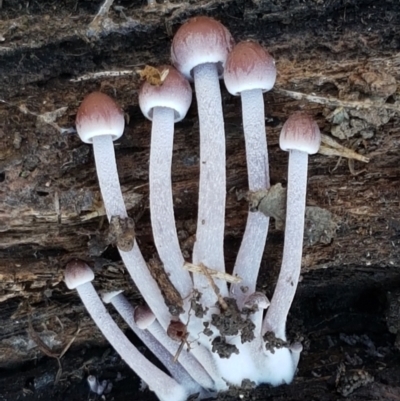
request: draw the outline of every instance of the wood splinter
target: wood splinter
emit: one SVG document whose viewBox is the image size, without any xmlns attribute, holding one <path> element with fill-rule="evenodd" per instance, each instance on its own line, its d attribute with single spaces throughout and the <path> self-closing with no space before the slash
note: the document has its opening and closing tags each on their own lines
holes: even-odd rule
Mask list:
<svg viewBox="0 0 400 401">
<path fill-rule="evenodd" d="M 217 279 L 223 280 L 230 283 L 234 283 L 236 284 L 242 282 L 242 278 L 238 276 L 234 276 L 227 273 L 216 270 L 206 267 L 203 265 L 199 266 L 188 262 L 184 262 L 186 263 L 183 266 L 184 269 L 193 273 L 203 274 L 207 276 L 207 274 L 210 276 Z M 206 275 L 204 272 L 204 268 L 205 269 L 207 273 Z"/>
<path fill-rule="evenodd" d="M 218 286 L 214 283 L 213 277 L 218 278 L 225 279 L 223 280 L 229 281 L 226 276 L 230 276 L 230 278 L 235 279 L 235 277 L 225 273 L 221 272 L 208 268 L 202 264 L 198 265 L 194 265 L 187 262 L 184 264 L 184 268 L 192 272 L 199 273 L 203 274 L 207 279 L 212 289 L 216 295 L 221 308 L 225 311 L 228 309 L 228 305 L 220 293 Z M 223 278 L 219 277 L 220 274 Z M 238 277 L 240 281 L 242 279 Z"/>
<path fill-rule="evenodd" d="M 321 139 L 323 144 L 328 146 L 321 145 L 318 151 L 318 153 L 325 155 L 331 156 L 331 155 L 343 157 L 354 160 L 356 160 L 367 163 L 371 160 L 367 157 L 359 154 L 352 150 L 341 145 L 327 135 L 321 134 Z"/>
</svg>

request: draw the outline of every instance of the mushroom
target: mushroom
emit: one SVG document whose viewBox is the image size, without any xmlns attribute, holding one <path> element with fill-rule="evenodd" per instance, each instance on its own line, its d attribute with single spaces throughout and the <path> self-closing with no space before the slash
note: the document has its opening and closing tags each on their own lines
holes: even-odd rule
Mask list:
<svg viewBox="0 0 400 401">
<path fill-rule="evenodd" d="M 93 92 L 85 98 L 78 109 L 76 120 L 77 131 L 82 141 L 93 145 L 97 174 L 101 192 L 109 222 L 115 215 L 125 220 L 128 217 L 120 186 L 114 152 L 113 141 L 121 137 L 124 130 L 124 118 L 122 110 L 109 96 L 99 92 Z M 119 249 L 120 254 L 125 265 L 136 285 L 150 307 L 154 312 L 162 325 L 166 327 L 171 319 L 160 290 L 150 273 L 135 240 L 131 251 L 123 251 Z"/>
<path fill-rule="evenodd" d="M 292 344 L 291 344 L 289 348 L 291 352 L 292 356 L 293 363 L 295 371 L 297 368 L 300 357 L 301 352 L 303 351 L 303 347 L 301 343 L 300 342 L 296 342 Z"/>
<path fill-rule="evenodd" d="M 105 337 L 121 357 L 142 380 L 148 384 L 151 390 L 155 392 L 161 401 L 185 401 L 189 395 L 186 389 L 147 360 L 126 337 L 109 314 L 90 281 L 94 280 L 94 274 L 90 267 L 84 262 L 79 260 L 73 260 L 67 264 L 65 271 L 65 283 L 69 289 L 76 289 L 84 305 L 92 318 Z"/>
<path fill-rule="evenodd" d="M 233 45 L 233 38 L 227 29 L 220 23 L 212 18 L 202 16 L 193 18 L 180 27 L 174 36 L 171 49 L 172 64 L 187 78 L 194 81 L 198 110 L 200 133 L 200 170 L 198 210 L 196 240 L 193 251 L 193 264 L 198 265 L 202 264 L 209 268 L 225 272 L 225 267 L 223 250 L 226 188 L 225 157 L 225 135 L 219 79 L 222 75 L 227 56 Z M 206 306 L 214 305 L 217 298 L 216 294 L 210 289 L 206 278 L 201 275 L 194 275 L 194 286 L 202 291 L 202 304 Z M 223 297 L 228 295 L 227 283 L 220 280 L 215 280 Z"/>
<path fill-rule="evenodd" d="M 270 185 L 267 144 L 265 132 L 265 118 L 263 92 L 271 90 L 274 85 L 276 77 L 275 61 L 263 47 L 254 41 L 245 41 L 237 44 L 227 58 L 224 75 L 224 79 L 227 90 L 233 95 L 241 95 L 242 106 L 243 126 L 246 148 L 246 154 L 248 173 L 249 191 L 255 191 L 268 189 Z M 246 288 L 248 293 L 253 293 L 256 288 L 257 277 L 264 249 L 270 219 L 260 212 L 249 212 L 246 227 L 234 268 L 233 274 L 242 278 L 242 283 L 231 286 L 230 291 L 241 307 L 247 295 L 241 289 Z"/>
<path fill-rule="evenodd" d="M 298 112 L 291 115 L 282 128 L 280 136 L 280 146 L 282 150 L 289 151 L 288 176 L 286 221 L 282 264 L 276 287 L 270 305 L 263 323 L 263 332 L 272 331 L 277 338 L 286 340 L 285 328 L 287 316 L 296 291 L 301 269 L 303 241 L 305 208 L 306 198 L 308 155 L 317 153 L 321 142 L 321 135 L 317 124 L 311 117 L 304 113 Z"/>
<path fill-rule="evenodd" d="M 174 68 L 170 66 L 163 66 L 158 68 L 161 76 L 167 74 L 165 80 L 158 85 L 153 85 L 147 81 L 142 86 L 139 92 L 139 105 L 145 117 L 152 121 L 149 176 L 150 194 L 150 210 L 153 236 L 157 250 L 166 272 L 183 299 L 187 299 L 192 290 L 192 280 L 189 273 L 182 269 L 184 262 L 179 243 L 176 230 L 173 206 L 171 179 L 171 165 L 173 149 L 174 123 L 183 120 L 190 106 L 192 99 L 192 92 L 189 82 Z"/>
<path fill-rule="evenodd" d="M 114 299 L 115 304 L 114 305 L 118 311 L 117 305 L 124 305 L 125 309 L 129 309 L 130 312 L 133 312 L 132 317 L 137 327 L 141 330 L 146 330 L 155 320 L 155 316 L 148 306 L 144 305 L 139 305 L 135 307 L 135 308 L 131 310 L 131 306 L 125 298 L 126 297 L 120 297 Z"/>
<path fill-rule="evenodd" d="M 173 356 L 175 356 L 179 348 L 179 344 L 170 339 L 163 328 L 154 318 L 155 317 L 151 310 L 146 305 L 133 308 L 121 291 L 114 291 L 103 295 L 103 301 L 107 303 L 111 303 L 118 312 L 139 338 L 152 350 L 152 346 L 148 344 L 155 341 L 163 346 L 165 350 L 169 353 L 169 359 L 167 364 L 156 353 L 152 351 L 164 364 L 168 369 L 168 364 L 173 361 Z M 188 373 L 204 388 L 213 388 L 213 381 L 207 372 L 193 356 L 188 352 L 183 352 L 178 359 L 178 361 Z"/>
<path fill-rule="evenodd" d="M 188 307 L 184 316 L 172 318 L 156 282 L 151 276 L 135 240 L 132 249 L 119 249 L 122 259 L 150 308 L 133 308 L 119 291 L 105 295 L 104 302 L 111 302 L 132 329 L 171 372 L 172 378 L 158 370 L 132 346 L 108 314 L 89 281 L 93 279 L 93 272 L 82 262 L 74 262 L 67 267 L 66 282 L 70 288 L 77 288 L 88 310 L 110 343 L 153 390 L 162 401 L 183 401 L 194 392 L 199 392 L 199 399 L 227 390 L 230 385 L 240 386 L 244 379 L 275 385 L 291 382 L 299 360 L 301 344 L 287 345 L 285 333 L 286 318 L 294 296 L 300 272 L 307 172 L 307 154 L 319 150 L 319 127 L 307 116 L 297 113 L 284 124 L 281 137 L 281 147 L 290 151 L 289 162 L 287 221 L 282 269 L 271 304 L 263 322 L 263 313 L 269 302 L 263 294 L 255 292 L 256 281 L 268 229 L 268 219 L 259 213 L 250 212 L 234 273 L 244 278 L 240 285 L 233 283 L 231 293 L 241 307 L 258 310 L 248 317 L 249 322 L 240 334 L 227 331 L 210 316 L 220 312 L 215 302 L 222 299 L 228 309 L 222 311 L 227 319 L 233 311 L 228 308 L 228 287 L 224 280 L 210 275 L 217 270 L 222 276 L 225 271 L 223 249 L 226 185 L 224 128 L 219 81 L 226 63 L 226 86 L 233 95 L 241 94 L 250 192 L 269 188 L 268 156 L 265 133 L 263 91 L 272 89 L 276 74 L 273 60 L 263 48 L 254 42 L 241 42 L 225 61 L 233 45 L 231 34 L 218 22 L 208 17 L 198 17 L 190 20 L 179 29 L 173 41 L 171 52 L 173 63 L 184 76 L 195 83 L 200 127 L 200 171 L 198 219 L 192 266 L 197 266 L 202 274 L 194 274 L 194 285 L 190 275 L 182 268 L 184 264 L 175 226 L 171 182 L 171 165 L 174 123 L 184 117 L 190 104 L 191 94 L 189 85 L 172 67 L 150 68 L 143 76 L 155 71 L 157 79 L 145 83 L 140 91 L 139 105 L 146 117 L 152 120 L 150 167 L 150 208 L 155 243 L 166 271 Z M 77 130 L 83 141 L 93 144 L 100 185 L 108 219 L 125 220 L 127 215 L 119 183 L 112 141 L 122 135 L 124 124 L 122 112 L 111 98 L 96 92 L 84 100 L 77 114 Z M 234 354 L 218 353 L 216 338 L 222 347 L 234 349 Z M 76 283 L 72 280 L 82 272 L 84 278 Z M 248 311 L 242 310 L 238 314 L 238 319 Z M 170 101 L 174 98 L 179 101 L 177 106 Z M 302 145 L 308 142 L 312 145 L 308 149 Z M 174 84 L 181 85 L 181 93 Z M 239 287 L 247 287 L 246 293 Z"/>
<path fill-rule="evenodd" d="M 245 302 L 243 306 L 253 312 L 249 315 L 249 319 L 255 324 L 254 333 L 256 337 L 261 334 L 263 316 L 264 312 L 270 304 L 270 302 L 266 295 L 260 292 L 256 291 L 247 297 Z"/>
<path fill-rule="evenodd" d="M 122 293 L 122 291 L 112 291 L 102 294 L 103 303 L 111 303 L 136 335 L 163 364 L 168 370 L 174 379 L 186 389 L 189 394 L 192 394 L 203 391 L 200 385 L 200 381 L 195 381 L 180 363 L 175 363 L 171 354 L 160 341 L 153 336 L 147 329 L 148 326 L 152 325 L 155 320 L 155 316 L 147 306 L 138 306 L 134 309 Z M 208 379 L 207 384 L 213 383 L 205 371 L 204 373 Z"/>
</svg>

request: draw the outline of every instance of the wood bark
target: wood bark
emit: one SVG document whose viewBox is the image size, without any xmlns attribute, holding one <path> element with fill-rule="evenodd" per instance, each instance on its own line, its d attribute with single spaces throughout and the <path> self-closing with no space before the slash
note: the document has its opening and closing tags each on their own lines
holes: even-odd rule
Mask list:
<svg viewBox="0 0 400 401">
<path fill-rule="evenodd" d="M 319 154 L 310 159 L 307 204 L 329 210 L 337 227 L 330 241 L 305 242 L 301 281 L 288 321 L 289 339 L 301 339 L 304 349 L 296 378 L 290 386 L 239 390 L 245 400 L 400 400 L 400 361 L 398 332 L 400 328 L 400 256 L 398 250 L 400 227 L 399 194 L 400 181 L 399 128 L 400 99 L 397 84 L 400 77 L 400 4 L 395 0 L 207 0 L 161 2 L 150 8 L 145 1 L 115 1 L 106 15 L 94 18 L 103 2 L 0 0 L 0 399 L 5 401 L 46 399 L 68 401 L 97 398 L 87 390 L 86 377 L 91 373 L 114 384 L 106 400 L 155 400 L 149 391 L 139 392 L 139 381 L 114 353 L 89 318 L 75 292 L 67 290 L 62 280 L 65 263 L 77 256 L 95 267 L 97 290 L 123 288 L 133 303 L 141 301 L 113 246 L 108 243 L 106 219 L 98 187 L 91 146 L 82 144 L 73 130 L 76 111 L 85 94 L 98 89 L 115 97 L 124 109 L 128 123 L 123 137 L 115 145 L 121 184 L 130 215 L 135 220 L 137 239 L 147 261 L 155 254 L 148 212 L 148 172 L 150 124 L 141 114 L 136 96 L 140 85 L 139 68 L 169 63 L 171 38 L 181 24 L 194 15 L 209 15 L 225 23 L 237 41 L 250 38 L 262 42 L 276 59 L 278 78 L 275 88 L 265 95 L 267 133 L 272 184 L 286 185 L 287 155 L 278 148 L 279 131 L 289 114 L 300 109 L 313 115 L 324 134 L 371 160 L 367 164 Z M 249 204 L 240 196 L 247 190 L 246 165 L 241 119 L 240 99 L 229 95 L 221 83 L 227 142 L 227 201 L 225 251 L 227 266 L 232 269 L 245 225 Z M 176 126 L 172 175 L 176 218 L 184 252 L 190 258 L 196 221 L 198 178 L 198 122 L 195 102 L 186 119 Z M 284 233 L 272 222 L 258 284 L 259 289 L 271 297 L 280 266 Z M 218 396 L 218 400 L 238 398 L 238 391 Z M 71 341 L 72 345 L 57 363 L 57 357 Z"/>
</svg>

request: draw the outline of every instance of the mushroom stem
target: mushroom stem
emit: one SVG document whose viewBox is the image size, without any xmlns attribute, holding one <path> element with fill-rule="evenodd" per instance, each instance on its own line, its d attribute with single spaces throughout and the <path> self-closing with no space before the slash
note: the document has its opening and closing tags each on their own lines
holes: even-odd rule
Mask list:
<svg viewBox="0 0 400 401">
<path fill-rule="evenodd" d="M 189 393 L 192 394 L 202 391 L 199 380 L 196 382 L 183 367 L 180 363 L 175 363 L 171 354 L 149 331 L 140 329 L 135 322 L 134 317 L 134 309 L 122 293 L 117 293 L 113 297 L 113 293 L 109 293 L 108 296 L 112 296 L 109 301 L 114 307 L 132 330 L 139 338 L 162 363 L 168 370 L 176 381 L 186 388 Z M 103 301 L 107 303 L 105 298 L 103 296 Z M 209 377 L 209 380 L 212 385 L 212 381 Z"/>
<path fill-rule="evenodd" d="M 171 281 L 182 297 L 182 299 L 186 299 L 190 294 L 192 290 L 193 284 L 189 273 L 183 269 L 184 261 L 177 236 L 173 205 L 171 178 L 171 167 L 173 148 L 174 126 L 174 109 L 165 107 L 155 107 L 153 110 L 153 117 L 151 137 L 149 178 L 150 192 L 150 206 L 153 235 L 157 250 L 165 270 Z"/>
<path fill-rule="evenodd" d="M 99 184 L 108 219 L 110 220 L 112 216 L 119 216 L 126 219 L 127 214 L 120 186 L 115 158 L 114 148 L 111 135 L 102 135 L 93 137 L 93 148 Z M 132 249 L 127 252 L 119 250 L 122 259 L 133 280 L 152 311 L 163 326 L 167 327 L 170 320 L 170 314 L 164 300 L 160 290 L 156 282 L 151 275 L 144 260 L 136 241 L 134 241 L 134 245 Z"/>
<path fill-rule="evenodd" d="M 178 362 L 182 364 L 190 373 L 204 388 L 215 388 L 216 385 L 220 385 L 219 381 L 222 380 L 220 376 L 220 372 L 217 370 L 211 354 L 207 348 L 197 344 L 193 344 L 193 348 L 190 349 L 190 353 L 186 348 L 181 352 L 178 358 Z M 171 339 L 157 321 L 154 321 L 147 329 L 159 342 L 163 344 L 170 353 L 175 356 L 177 353 L 180 343 Z M 218 389 L 224 388 L 220 386 Z M 212 387 L 210 385 L 212 382 Z"/>
<path fill-rule="evenodd" d="M 288 175 L 287 202 L 286 222 L 282 264 L 277 284 L 263 324 L 263 332 L 274 331 L 276 338 L 286 339 L 285 330 L 287 316 L 296 291 L 301 269 L 303 241 L 305 208 L 307 179 L 308 155 L 306 152 L 291 149 L 289 154 Z"/>
<path fill-rule="evenodd" d="M 93 138 L 93 148 L 97 175 L 102 195 L 104 205 L 109 222 L 113 216 L 118 216 L 122 218 L 126 218 L 127 214 L 124 201 L 122 196 L 115 157 L 113 141 L 111 135 L 101 135 Z"/>
<path fill-rule="evenodd" d="M 265 129 L 265 118 L 263 94 L 261 89 L 254 89 L 241 92 L 243 123 L 243 127 L 245 135 L 249 188 L 250 191 L 268 188 L 270 184 L 268 157 L 266 136 Z"/>
<path fill-rule="evenodd" d="M 198 108 L 200 132 L 200 171 L 198 213 L 196 239 L 193 251 L 193 263 L 197 265 L 202 264 L 209 268 L 225 272 L 223 250 L 224 238 L 225 203 L 226 191 L 225 154 L 225 140 L 224 123 L 222 111 L 222 105 L 217 66 L 211 63 L 199 64 L 194 69 L 194 78 Z M 210 289 L 207 279 L 202 275 L 194 275 L 194 285 L 202 294 L 202 306 L 214 305 L 217 299 L 215 293 Z M 227 285 L 224 281 L 216 279 L 215 282 L 224 298 L 228 294 Z"/>
<path fill-rule="evenodd" d="M 260 337 L 262 330 L 262 326 L 264 311 L 269 307 L 270 303 L 267 297 L 263 293 L 259 292 L 255 292 L 248 297 L 243 305 L 246 307 L 255 311 L 249 315 L 249 319 L 255 324 L 254 332 L 256 337 Z"/>
<path fill-rule="evenodd" d="M 295 342 L 297 343 L 291 344 L 290 349 L 292 356 L 294 371 L 296 371 L 300 359 L 300 355 L 303 350 L 303 347 L 301 343 L 299 342 Z"/>
<path fill-rule="evenodd" d="M 121 357 L 140 378 L 149 385 L 150 389 L 155 392 L 160 400 L 165 401 L 185 401 L 188 395 L 185 389 L 179 384 L 151 363 L 132 345 L 111 317 L 104 306 L 91 283 L 87 283 L 77 286 L 76 289 L 81 299 L 90 315 L 105 337 Z"/>
<path fill-rule="evenodd" d="M 269 170 L 267 144 L 265 132 L 265 118 L 263 94 L 261 89 L 253 89 L 241 92 L 242 106 L 243 126 L 246 148 L 246 156 L 248 172 L 249 190 L 256 191 L 269 188 Z M 255 292 L 257 279 L 267 236 L 269 224 L 269 218 L 260 212 L 255 212 L 249 212 L 246 227 L 234 268 L 233 274 L 242 278 L 242 283 L 231 285 L 231 295 L 235 297 L 240 308 L 250 292 L 251 293 Z M 244 293 L 241 288 L 246 288 L 248 292 Z"/>
</svg>

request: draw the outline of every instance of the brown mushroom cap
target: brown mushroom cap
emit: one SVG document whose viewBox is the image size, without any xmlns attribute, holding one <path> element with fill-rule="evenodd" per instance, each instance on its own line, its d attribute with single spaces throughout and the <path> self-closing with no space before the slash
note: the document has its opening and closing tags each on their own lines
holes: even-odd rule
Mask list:
<svg viewBox="0 0 400 401">
<path fill-rule="evenodd" d="M 94 279 L 94 274 L 92 270 L 84 261 L 80 260 L 73 260 L 67 264 L 64 274 L 65 279 L 65 283 L 69 289 L 75 289 L 81 285 L 91 281 Z"/>
<path fill-rule="evenodd" d="M 283 151 L 296 150 L 305 152 L 309 154 L 314 154 L 318 152 L 321 141 L 321 136 L 319 128 L 316 122 L 308 115 L 302 112 L 296 112 L 290 116 L 288 120 L 284 124 L 282 128 L 279 141 L 280 147 Z"/>
<path fill-rule="evenodd" d="M 161 72 L 168 70 L 168 74 L 162 84 L 158 85 L 152 85 L 146 81 L 142 86 L 139 92 L 139 105 L 143 114 L 149 119 L 152 120 L 153 114 L 153 109 L 156 107 L 164 107 L 174 109 L 175 122 L 181 121 L 185 116 L 190 106 L 192 99 L 192 91 L 189 83 L 173 66 L 162 66 L 157 69 Z"/>
<path fill-rule="evenodd" d="M 146 305 L 138 305 L 134 310 L 134 320 L 139 329 L 145 330 L 146 329 L 155 321 L 155 316 L 148 306 Z"/>
<path fill-rule="evenodd" d="M 111 135 L 113 140 L 115 140 L 121 137 L 123 133 L 125 124 L 123 111 L 121 109 L 113 99 L 107 95 L 100 92 L 94 92 L 85 97 L 78 110 L 76 118 L 76 126 L 78 134 L 83 142 L 88 143 L 92 143 L 95 136 Z"/>
<path fill-rule="evenodd" d="M 276 78 L 276 71 L 275 62 L 272 56 L 259 44 L 253 41 L 244 41 L 237 44 L 229 55 L 226 62 L 224 74 L 224 79 L 227 90 L 233 95 L 239 95 L 242 91 L 256 89 L 260 89 L 264 92 L 273 88 Z"/>
<path fill-rule="evenodd" d="M 208 63 L 213 63 L 217 64 L 219 76 L 222 76 L 224 67 L 228 54 L 232 49 L 234 42 L 230 32 L 219 22 L 209 17 L 202 16 L 191 19 L 181 26 L 174 36 L 171 48 L 171 56 L 173 65 L 188 79 L 192 79 L 192 70 L 198 65 Z"/>
</svg>

